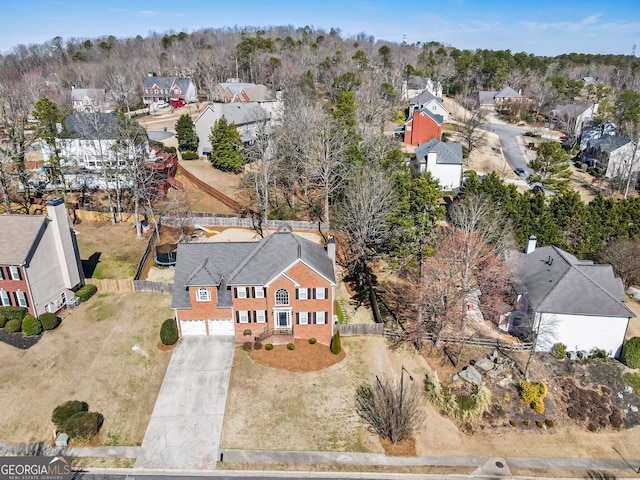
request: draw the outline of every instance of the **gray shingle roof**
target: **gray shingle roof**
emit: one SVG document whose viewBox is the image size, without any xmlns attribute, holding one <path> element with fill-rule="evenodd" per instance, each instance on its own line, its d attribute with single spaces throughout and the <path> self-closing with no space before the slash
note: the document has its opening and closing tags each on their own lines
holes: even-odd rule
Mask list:
<svg viewBox="0 0 640 480">
<path fill-rule="evenodd" d="M 144 83 L 144 88 L 150 88 L 156 85 L 162 89 L 170 89 L 173 85 L 176 79 L 175 77 L 151 76 L 146 76 Z"/>
<path fill-rule="evenodd" d="M 39 240 L 50 221 L 48 217 L 40 215 L 12 215 L 4 214 L 0 216 L 0 247 L 0 264 L 9 265 L 20 265 L 28 263 L 33 253 L 33 247 Z"/>
<path fill-rule="evenodd" d="M 288 231 L 277 231 L 258 242 L 182 243 L 178 245 L 172 302 L 172 308 L 189 308 L 190 304 L 187 286 L 218 286 L 219 305 L 231 305 L 231 297 L 229 287 L 234 285 L 245 286 L 265 285 L 297 260 L 301 260 L 331 282 L 335 283 L 333 263 L 322 246 Z"/>
<path fill-rule="evenodd" d="M 506 86 L 501 90 L 495 93 L 494 98 L 522 98 L 522 95 L 517 92 L 512 88 L 508 86 Z"/>
<path fill-rule="evenodd" d="M 115 113 L 87 113 L 74 111 L 65 118 L 66 134 L 67 138 L 75 138 L 83 140 L 110 139 L 116 139 L 116 134 L 114 126 L 115 117 Z"/>
<path fill-rule="evenodd" d="M 93 100 L 104 100 L 106 95 L 106 89 L 88 88 L 73 88 L 71 91 L 71 100 L 83 100 L 85 96 Z"/>
<path fill-rule="evenodd" d="M 599 138 L 590 140 L 589 143 L 590 147 L 597 149 L 598 147 L 601 150 L 609 153 L 614 151 L 630 142 L 631 140 L 620 137 L 613 135 L 606 135 Z"/>
<path fill-rule="evenodd" d="M 221 104 L 221 111 L 229 123 L 233 123 L 236 125 L 241 125 L 269 119 L 269 114 L 257 103 L 252 102 L 246 103 L 234 102 L 236 103 L 229 103 Z"/>
<path fill-rule="evenodd" d="M 441 102 L 441 100 L 437 97 L 429 92 L 429 91 L 426 90 L 409 100 L 411 106 L 412 105 L 419 105 L 424 104 L 432 100 L 437 100 L 435 101 Z"/>
<path fill-rule="evenodd" d="M 570 116 L 576 117 L 580 115 L 586 111 L 589 107 L 588 105 L 568 104 L 562 104 L 564 105 L 559 105 L 550 112 L 552 116 L 561 118 L 566 116 Z"/>
<path fill-rule="evenodd" d="M 625 298 L 623 285 L 620 279 L 615 277 L 611 265 L 595 265 L 591 262 L 579 260 L 574 256 L 553 246 L 538 248 L 530 254 L 520 253 L 515 254 L 514 261 L 517 276 L 526 291 L 526 297 L 532 309 L 536 312 L 583 315 L 619 317 L 629 318 L 635 316 L 623 303 Z"/>
<path fill-rule="evenodd" d="M 442 142 L 435 139 L 432 139 L 427 142 L 418 146 L 416 149 L 416 156 L 418 160 L 425 159 L 428 153 L 436 152 L 436 164 L 446 164 L 463 165 L 462 145 L 457 142 Z"/>
</svg>

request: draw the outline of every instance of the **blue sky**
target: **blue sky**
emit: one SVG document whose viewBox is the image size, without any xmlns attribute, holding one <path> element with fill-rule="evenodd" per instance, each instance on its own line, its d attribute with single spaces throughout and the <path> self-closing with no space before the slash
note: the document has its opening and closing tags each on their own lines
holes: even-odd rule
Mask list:
<svg viewBox="0 0 640 480">
<path fill-rule="evenodd" d="M 358 0 L 243 0 L 236 2 L 213 0 L 145 1 L 127 0 L 3 0 L 3 25 L 0 34 L 0 52 L 6 52 L 18 44 L 42 43 L 58 35 L 64 38 L 91 38 L 112 34 L 118 37 L 146 36 L 150 32 L 185 31 L 189 32 L 205 27 L 292 25 L 299 28 L 308 25 L 328 29 L 335 27 L 348 36 L 364 32 L 380 40 L 401 42 L 405 34 L 408 43 L 437 41 L 462 49 L 510 49 L 513 53 L 523 51 L 540 55 L 555 55 L 568 52 L 630 54 L 633 45 L 640 42 L 640 0 L 531 0 L 527 1 L 481 0 L 400 1 Z"/>
</svg>

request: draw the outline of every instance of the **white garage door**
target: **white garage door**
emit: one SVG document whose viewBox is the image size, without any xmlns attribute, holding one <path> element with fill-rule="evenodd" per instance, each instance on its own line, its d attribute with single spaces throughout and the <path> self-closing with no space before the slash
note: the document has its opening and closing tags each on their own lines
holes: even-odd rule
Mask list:
<svg viewBox="0 0 640 480">
<path fill-rule="evenodd" d="M 235 335 L 234 324 L 232 319 L 209 319 L 208 322 L 209 331 L 209 335 L 223 336 L 230 335 Z"/>
<path fill-rule="evenodd" d="M 206 328 L 204 320 L 180 320 L 181 330 L 183 336 L 194 335 L 206 335 Z"/>
</svg>

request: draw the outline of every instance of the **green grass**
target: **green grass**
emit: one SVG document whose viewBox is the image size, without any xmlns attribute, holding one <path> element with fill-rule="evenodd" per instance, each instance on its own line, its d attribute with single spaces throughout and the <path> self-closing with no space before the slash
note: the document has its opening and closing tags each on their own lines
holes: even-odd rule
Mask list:
<svg viewBox="0 0 640 480">
<path fill-rule="evenodd" d="M 640 395 L 640 373 L 623 373 L 623 379 L 626 385 L 631 386 L 637 395 Z"/>
</svg>

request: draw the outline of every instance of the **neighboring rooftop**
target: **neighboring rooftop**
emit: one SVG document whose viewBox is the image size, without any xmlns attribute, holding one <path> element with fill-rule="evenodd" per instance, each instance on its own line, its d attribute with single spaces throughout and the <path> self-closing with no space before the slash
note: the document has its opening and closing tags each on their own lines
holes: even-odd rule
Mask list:
<svg viewBox="0 0 640 480">
<path fill-rule="evenodd" d="M 418 146 L 416 149 L 416 157 L 419 162 L 426 162 L 426 158 L 429 153 L 436 153 L 436 164 L 444 164 L 463 165 L 463 158 L 462 145 L 457 142 L 444 142 L 434 139 L 432 139 L 427 142 Z"/>
</svg>

